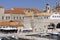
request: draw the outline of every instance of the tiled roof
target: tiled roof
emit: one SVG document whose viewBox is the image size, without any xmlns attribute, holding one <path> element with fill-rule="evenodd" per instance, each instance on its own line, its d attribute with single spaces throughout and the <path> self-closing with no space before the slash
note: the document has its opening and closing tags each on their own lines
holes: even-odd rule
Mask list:
<svg viewBox="0 0 60 40">
<path fill-rule="evenodd" d="M 9 22 L 5 21 L 1 22 L 0 21 L 0 25 L 3 26 L 8 26 L 9 24 Z"/>
<path fill-rule="evenodd" d="M 55 8 L 51 10 L 52 12 L 52 13 L 48 13 L 43 10 L 42 11 L 35 8 L 13 8 L 13 10 L 5 10 L 5 15 L 7 13 L 18 14 L 23 14 L 27 16 L 34 16 L 34 14 L 38 14 L 40 16 L 44 16 L 42 15 L 49 16 L 53 14 L 53 12 L 60 12 L 60 8 L 55 9 L 57 8 Z M 28 13 L 30 12 L 26 13 L 24 11 L 26 10 L 32 10 L 34 12 L 32 13 Z"/>
<path fill-rule="evenodd" d="M 60 8 L 55 8 L 57 9 L 52 9 L 52 12 L 60 12 Z"/>
<path fill-rule="evenodd" d="M 0 6 L 0 8 L 5 8 L 2 6 Z"/>
<path fill-rule="evenodd" d="M 56 12 L 60 12 L 60 8 L 56 8 L 58 9 L 55 8 L 53 9 L 52 9 L 49 13 L 45 11 L 41 11 L 38 13 L 37 14 L 37 15 L 42 16 L 50 16 L 54 13 Z"/>
<path fill-rule="evenodd" d="M 11 13 L 11 10 L 5 10 L 4 13 L 6 14 L 7 13 Z"/>
<path fill-rule="evenodd" d="M 27 10 L 31 10 L 35 12 L 35 13 L 39 11 L 38 9 L 34 8 L 13 8 L 13 10 L 5 10 L 4 14 L 5 13 L 9 13 L 18 14 L 25 14 L 25 12 L 23 11 Z"/>
<path fill-rule="evenodd" d="M 12 13 L 15 14 L 25 14 L 24 11 L 26 9 L 22 8 L 13 8 Z"/>
<path fill-rule="evenodd" d="M 34 12 L 28 12 L 24 14 L 27 16 L 34 16 L 34 14 L 39 12 L 39 10 L 35 8 L 26 8 L 26 10 L 30 10 Z"/>
<path fill-rule="evenodd" d="M 39 12 L 40 11 L 36 8 L 24 8 L 27 10 L 31 10 L 35 13 Z"/>
<path fill-rule="evenodd" d="M 22 22 L 18 22 L 12 21 L 14 22 L 2 21 L 4 22 L 0 22 L 0 26 L 17 26 L 18 27 L 23 26 Z"/>
</svg>

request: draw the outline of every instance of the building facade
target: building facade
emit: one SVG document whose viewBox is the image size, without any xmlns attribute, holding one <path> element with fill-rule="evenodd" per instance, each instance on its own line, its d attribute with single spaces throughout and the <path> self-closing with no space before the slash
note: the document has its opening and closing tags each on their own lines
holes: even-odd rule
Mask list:
<svg viewBox="0 0 60 40">
<path fill-rule="evenodd" d="M 32 32 L 46 33 L 59 32 L 60 32 L 59 29 L 60 31 L 60 3 L 57 3 L 56 7 L 54 8 L 53 8 L 48 4 L 46 4 L 45 10 L 39 10 L 35 8 L 12 8 L 9 10 L 5 10 L 4 7 L 1 6 L 0 9 L 0 29 L 5 30 L 6 30 L 18 29 L 17 33 L 18 32 L 19 34 L 20 31 L 27 30 L 32 30 Z M 10 23 L 10 24 L 9 25 L 9 23 Z M 14 25 L 14 23 L 15 23 L 15 24 Z M 11 28 L 12 26 L 12 29 Z M 10 28 L 11 29 L 9 29 L 9 28 Z"/>
</svg>

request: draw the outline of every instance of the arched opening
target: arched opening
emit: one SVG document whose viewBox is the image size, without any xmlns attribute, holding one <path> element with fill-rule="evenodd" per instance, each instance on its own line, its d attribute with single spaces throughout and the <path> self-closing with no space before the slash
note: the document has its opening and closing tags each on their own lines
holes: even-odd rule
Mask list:
<svg viewBox="0 0 60 40">
<path fill-rule="evenodd" d="M 56 27 L 56 28 L 60 28 L 60 23 L 58 23 Z"/>
<path fill-rule="evenodd" d="M 54 23 L 50 23 L 50 25 L 48 25 L 48 29 L 55 29 L 55 24 Z"/>
</svg>

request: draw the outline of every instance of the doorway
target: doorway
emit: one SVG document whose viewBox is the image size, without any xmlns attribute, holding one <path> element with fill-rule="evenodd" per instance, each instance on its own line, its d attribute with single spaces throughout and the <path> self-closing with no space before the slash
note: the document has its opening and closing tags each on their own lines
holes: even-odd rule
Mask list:
<svg viewBox="0 0 60 40">
<path fill-rule="evenodd" d="M 56 28 L 60 28 L 60 23 L 58 23 L 56 27 Z"/>
</svg>

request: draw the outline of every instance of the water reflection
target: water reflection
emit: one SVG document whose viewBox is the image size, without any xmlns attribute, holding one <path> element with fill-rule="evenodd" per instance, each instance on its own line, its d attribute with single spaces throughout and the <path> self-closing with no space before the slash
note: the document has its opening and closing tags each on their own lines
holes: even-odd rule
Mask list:
<svg viewBox="0 0 60 40">
<path fill-rule="evenodd" d="M 46 38 L 50 40 L 52 39 L 55 40 L 60 40 L 60 34 L 49 34 L 45 35 L 41 34 L 34 34 L 30 35 L 25 35 L 28 36 L 36 37 L 39 38 L 37 37 L 42 38 Z M 31 39 L 19 38 L 8 36 L 10 37 L 0 37 L 0 40 L 31 40 Z"/>
<path fill-rule="evenodd" d="M 28 39 L 20 38 L 16 39 L 16 38 L 9 37 L 5 38 L 7 37 L 1 37 L 0 40 L 30 40 Z"/>
<path fill-rule="evenodd" d="M 56 40 L 60 40 L 60 34 L 54 34 L 42 35 L 38 34 L 35 34 L 31 35 L 25 35 L 27 36 L 31 36 L 43 38 L 51 39 Z"/>
</svg>

